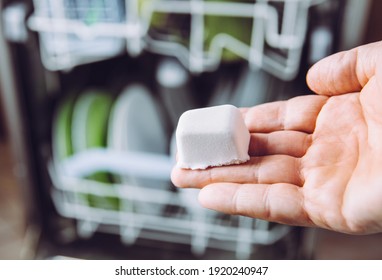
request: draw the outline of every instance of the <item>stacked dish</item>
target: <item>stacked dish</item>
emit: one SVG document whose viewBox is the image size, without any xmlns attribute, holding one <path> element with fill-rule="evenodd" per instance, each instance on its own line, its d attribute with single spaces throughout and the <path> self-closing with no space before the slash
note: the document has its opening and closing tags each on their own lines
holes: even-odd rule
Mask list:
<svg viewBox="0 0 382 280">
<path fill-rule="evenodd" d="M 164 119 L 161 114 L 154 99 L 145 87 L 135 84 L 127 87 L 115 101 L 110 93 L 93 89 L 85 91 L 77 97 L 69 95 L 62 101 L 57 110 L 54 119 L 52 135 L 52 145 L 53 161 L 58 178 L 73 177 L 86 180 L 87 184 L 85 190 L 74 191 L 76 203 L 90 208 L 117 211 L 126 210 L 126 201 L 133 202 L 121 195 L 121 186 L 128 185 L 138 187 L 141 197 L 147 197 L 147 203 L 138 202 L 133 211 L 160 215 L 166 202 L 154 200 L 150 202 L 150 197 L 154 197 L 153 189 L 165 191 L 169 190 L 170 184 L 170 173 L 172 164 L 168 154 L 168 139 L 164 127 Z M 97 182 L 110 187 L 107 193 L 97 190 Z M 74 186 L 63 186 L 63 188 L 73 191 Z M 133 209 L 131 204 L 128 209 Z"/>
</svg>

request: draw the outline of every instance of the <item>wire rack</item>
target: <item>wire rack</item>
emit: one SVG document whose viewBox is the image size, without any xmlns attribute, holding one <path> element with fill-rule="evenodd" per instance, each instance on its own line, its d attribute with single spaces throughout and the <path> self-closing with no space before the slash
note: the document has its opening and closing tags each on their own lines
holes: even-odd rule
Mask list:
<svg viewBox="0 0 382 280">
<path fill-rule="evenodd" d="M 132 244 L 139 239 L 154 240 L 184 244 L 190 245 L 194 254 L 201 255 L 209 248 L 234 252 L 237 258 L 246 259 L 250 257 L 256 245 L 271 245 L 285 237 L 290 231 L 290 227 L 245 217 L 225 215 L 203 208 L 193 201 L 195 193 L 188 193 L 186 197 L 181 193 L 169 189 L 145 187 L 131 184 L 113 183 L 104 183 L 93 180 L 86 179 L 87 175 L 102 171 L 125 176 L 145 174 L 158 180 L 169 180 L 173 163 L 169 157 L 142 153 L 133 154 L 129 152 L 116 151 L 105 149 L 89 149 L 58 163 L 51 162 L 49 170 L 54 186 L 51 194 L 55 205 L 60 215 L 77 220 L 77 231 L 79 236 L 83 238 L 89 238 L 96 232 L 105 232 L 119 235 L 123 243 Z M 113 205 L 99 206 L 90 204 L 90 196 L 114 201 Z M 145 171 L 149 169 L 154 171 L 149 174 Z"/>
<path fill-rule="evenodd" d="M 310 6 L 318 4 L 326 0 L 219 0 L 89 0 L 85 1 L 73 0 L 34 0 L 34 13 L 28 20 L 29 28 L 40 33 L 40 44 L 42 61 L 46 68 L 52 70 L 64 70 L 83 64 L 108 58 L 126 51 L 132 56 L 136 56 L 146 50 L 152 52 L 176 57 L 192 72 L 212 71 L 218 68 L 219 64 L 226 59 L 227 51 L 236 57 L 247 60 L 253 68 L 261 68 L 284 80 L 292 79 L 298 71 L 308 20 L 308 10 Z"/>
</svg>

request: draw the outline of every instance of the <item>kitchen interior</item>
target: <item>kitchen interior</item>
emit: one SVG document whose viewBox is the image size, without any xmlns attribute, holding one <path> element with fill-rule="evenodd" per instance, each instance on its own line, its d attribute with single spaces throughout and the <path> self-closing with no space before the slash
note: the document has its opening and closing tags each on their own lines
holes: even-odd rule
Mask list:
<svg viewBox="0 0 382 280">
<path fill-rule="evenodd" d="M 320 59 L 335 52 L 382 39 L 381 0 L 170 0 L 58 0 L 0 1 L 0 259 L 56 259 L 69 258 L 92 259 L 382 259 L 381 234 L 354 236 L 322 230 L 293 227 L 250 218 L 226 215 L 202 208 L 197 201 L 197 190 L 177 190 L 170 182 L 170 169 L 175 164 L 176 142 L 174 134 L 179 116 L 186 110 L 229 103 L 239 107 L 247 107 L 310 93 L 305 83 L 305 75 L 310 66 Z"/>
</svg>

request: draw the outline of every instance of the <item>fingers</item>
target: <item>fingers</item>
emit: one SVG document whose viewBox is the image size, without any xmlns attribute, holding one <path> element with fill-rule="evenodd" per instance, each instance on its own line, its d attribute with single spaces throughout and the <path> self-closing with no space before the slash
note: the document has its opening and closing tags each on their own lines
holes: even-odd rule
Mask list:
<svg viewBox="0 0 382 280">
<path fill-rule="evenodd" d="M 294 157 L 301 157 L 304 155 L 311 144 L 311 134 L 308 134 L 296 131 L 277 131 L 270 133 L 255 133 L 251 134 L 251 138 L 249 148 L 249 156 L 260 156 L 280 154 L 288 155 Z"/>
<path fill-rule="evenodd" d="M 242 109 L 242 114 L 246 124 L 250 132 L 257 132 L 264 133 L 283 130 L 294 130 L 308 133 L 312 133 L 314 130 L 317 117 L 322 107 L 327 100 L 327 97 L 321 96 L 310 95 L 308 96 L 301 96 L 290 99 L 286 101 L 280 101 L 263 104 L 249 108 Z"/>
<path fill-rule="evenodd" d="M 307 78 L 308 86 L 316 93 L 329 96 L 334 95 L 353 92 L 359 92 L 375 73 L 376 71 L 376 66 L 382 62 L 382 42 L 378 42 L 358 47 L 348 51 L 340 52 L 323 59 L 317 63 L 308 71 Z"/>
<path fill-rule="evenodd" d="M 272 185 L 266 184 L 247 184 L 225 183 L 220 183 L 207 186 L 200 191 L 199 200 L 202 206 L 229 214 L 238 215 L 243 215 L 281 223 L 303 226 L 312 226 L 313 224 L 306 213 L 303 206 L 303 193 L 299 187 L 291 184 L 276 184 Z"/>
<path fill-rule="evenodd" d="M 201 188 L 209 184 L 225 182 L 232 182 L 244 184 L 249 183 L 272 184 L 282 182 L 302 186 L 303 180 L 300 170 L 300 159 L 284 155 L 270 155 L 272 156 L 257 157 L 253 157 L 245 164 L 216 167 L 203 170 L 189 170 L 176 167 L 173 170 L 171 176 L 172 182 L 179 187 L 194 187 Z"/>
</svg>

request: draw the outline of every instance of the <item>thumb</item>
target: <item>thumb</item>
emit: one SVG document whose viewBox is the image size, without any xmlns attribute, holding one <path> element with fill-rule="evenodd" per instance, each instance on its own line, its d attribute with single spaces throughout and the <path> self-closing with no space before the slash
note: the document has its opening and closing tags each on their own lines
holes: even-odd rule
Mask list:
<svg viewBox="0 0 382 280">
<path fill-rule="evenodd" d="M 382 62 L 382 41 L 361 46 L 347 51 L 340 52 L 325 58 L 313 65 L 308 72 L 306 77 L 308 86 L 316 93 L 329 96 L 353 92 L 361 90 L 375 73 L 378 62 Z"/>
</svg>

